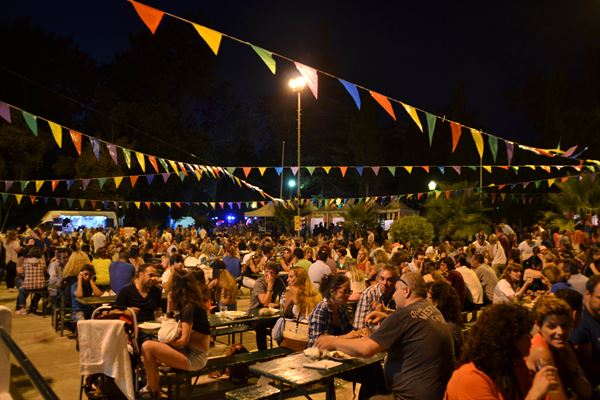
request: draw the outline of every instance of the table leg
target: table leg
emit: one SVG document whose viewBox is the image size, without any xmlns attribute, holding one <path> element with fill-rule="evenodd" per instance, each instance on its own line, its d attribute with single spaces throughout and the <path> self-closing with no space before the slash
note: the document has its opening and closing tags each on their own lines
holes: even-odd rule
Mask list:
<svg viewBox="0 0 600 400">
<path fill-rule="evenodd" d="M 326 400 L 335 400 L 336 398 L 335 386 L 335 382 L 334 378 L 330 378 L 332 379 L 329 379 L 327 385 Z"/>
</svg>

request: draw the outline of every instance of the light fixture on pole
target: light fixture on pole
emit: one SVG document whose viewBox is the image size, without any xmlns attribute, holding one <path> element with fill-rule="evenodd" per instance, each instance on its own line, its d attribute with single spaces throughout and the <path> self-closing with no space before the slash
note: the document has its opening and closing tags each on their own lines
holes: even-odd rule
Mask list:
<svg viewBox="0 0 600 400">
<path fill-rule="evenodd" d="M 300 218 L 300 206 L 301 184 L 301 93 L 306 85 L 306 80 L 300 76 L 289 80 L 289 86 L 293 92 L 297 92 L 297 205 L 297 215 L 298 221 Z M 298 237 L 300 237 L 300 229 L 298 229 Z"/>
<path fill-rule="evenodd" d="M 434 191 L 436 189 L 437 185 L 437 183 L 433 180 L 428 183 L 428 187 L 429 191 Z"/>
</svg>

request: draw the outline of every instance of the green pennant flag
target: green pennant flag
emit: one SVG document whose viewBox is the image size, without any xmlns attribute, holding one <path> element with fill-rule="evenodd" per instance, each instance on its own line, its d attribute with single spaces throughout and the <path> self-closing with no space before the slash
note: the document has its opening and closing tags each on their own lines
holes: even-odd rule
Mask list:
<svg viewBox="0 0 600 400">
<path fill-rule="evenodd" d="M 538 188 L 539 188 L 539 187 L 541 183 L 541 181 L 537 180 L 535 182 L 534 180 L 535 187 Z"/>
<path fill-rule="evenodd" d="M 22 115 L 27 125 L 35 136 L 39 135 L 38 134 L 37 117 L 25 111 L 22 111 Z"/>
<path fill-rule="evenodd" d="M 107 180 L 107 178 L 97 178 L 100 189 L 102 189 Z"/>
<path fill-rule="evenodd" d="M 69 207 L 72 207 L 73 201 L 75 199 L 69 198 L 66 199 L 66 200 Z"/>
<path fill-rule="evenodd" d="M 387 168 L 392 175 L 393 176 L 395 176 L 396 171 L 396 167 L 394 166 L 387 166 Z"/>
<path fill-rule="evenodd" d="M 9 194 L 7 193 L 1 193 L 1 195 L 3 203 L 6 203 Z"/>
<path fill-rule="evenodd" d="M 466 167 L 469 168 L 475 171 L 477 170 L 477 166 L 473 165 L 470 165 Z"/>
<path fill-rule="evenodd" d="M 267 50 L 264 49 L 254 45 L 250 45 L 252 48 L 259 56 L 271 71 L 274 75 L 276 72 L 276 63 L 272 55 L 272 53 Z"/>
<path fill-rule="evenodd" d="M 178 174 L 179 177 L 182 182 L 184 181 L 186 175 L 185 174 L 185 173 L 180 171 Z"/>
<path fill-rule="evenodd" d="M 312 176 L 315 170 L 315 167 L 306 167 L 307 170 L 311 176 Z"/>
<path fill-rule="evenodd" d="M 122 149 L 122 150 L 124 154 L 125 161 L 128 168 L 129 170 L 131 167 L 131 150 L 130 150 L 123 148 Z"/>
<path fill-rule="evenodd" d="M 426 112 L 425 111 L 428 128 L 429 141 L 430 145 L 431 146 L 436 123 L 437 119 L 437 117 L 433 115 Z"/>
<path fill-rule="evenodd" d="M 514 166 L 512 167 L 516 174 L 518 174 L 519 170 L 519 167 L 518 166 Z"/>
<path fill-rule="evenodd" d="M 162 165 L 166 172 L 170 172 L 168 165 L 164 159 L 160 158 L 158 159 L 161 165 Z"/>
<path fill-rule="evenodd" d="M 498 145 L 498 141 L 496 137 L 491 135 L 488 135 L 488 141 L 493 158 L 494 163 L 496 162 L 497 156 Z"/>
<path fill-rule="evenodd" d="M 226 170 L 232 175 L 233 175 L 236 169 L 236 167 L 227 167 Z"/>
<path fill-rule="evenodd" d="M 24 192 L 26 188 L 30 182 L 31 181 L 25 180 L 27 181 L 20 181 L 21 189 L 22 192 Z"/>
</svg>

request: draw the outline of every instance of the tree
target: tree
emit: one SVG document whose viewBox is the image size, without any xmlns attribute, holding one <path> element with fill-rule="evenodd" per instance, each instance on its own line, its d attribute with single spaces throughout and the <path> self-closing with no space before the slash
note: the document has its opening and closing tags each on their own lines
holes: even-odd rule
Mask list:
<svg viewBox="0 0 600 400">
<path fill-rule="evenodd" d="M 560 230 L 573 230 L 578 220 L 583 218 L 589 214 L 596 214 L 600 209 L 600 185 L 594 183 L 592 177 L 583 177 L 581 180 L 571 179 L 564 183 L 556 184 L 561 192 L 548 195 L 548 203 L 552 206 L 552 210 L 542 211 L 543 220 L 549 228 L 557 228 Z"/>
<path fill-rule="evenodd" d="M 379 215 L 377 211 L 378 206 L 374 204 L 368 204 L 364 202 L 357 203 L 348 205 L 347 211 L 343 213 L 344 219 L 344 227 L 355 236 L 364 236 L 367 232 L 368 229 L 376 228 L 379 223 Z"/>
<path fill-rule="evenodd" d="M 293 207 L 285 207 L 280 204 L 274 204 L 274 208 L 275 214 L 274 213 L 275 222 L 279 229 L 289 234 L 294 233 L 294 218 L 297 214 L 297 209 Z M 300 213 L 301 217 L 308 215 L 313 211 L 311 207 L 307 206 L 301 206 Z"/>
<path fill-rule="evenodd" d="M 392 240 L 404 243 L 410 242 L 413 246 L 413 247 L 422 243 L 430 243 L 434 236 L 434 226 L 428 222 L 426 218 L 419 216 L 407 216 L 398 219 L 391 225 L 390 232 Z"/>
<path fill-rule="evenodd" d="M 450 197 L 442 196 L 436 197 L 430 196 L 424 205 L 425 209 L 425 216 L 429 222 L 433 224 L 436 228 L 436 233 L 438 237 L 443 238 L 447 237 L 453 240 L 458 240 L 467 239 L 471 236 L 475 235 L 479 230 L 490 226 L 490 219 L 483 213 L 489 210 L 484 208 L 478 196 L 473 195 L 464 189 L 475 185 L 465 182 L 450 185 L 440 184 L 442 192 L 450 190 L 452 192 Z"/>
</svg>

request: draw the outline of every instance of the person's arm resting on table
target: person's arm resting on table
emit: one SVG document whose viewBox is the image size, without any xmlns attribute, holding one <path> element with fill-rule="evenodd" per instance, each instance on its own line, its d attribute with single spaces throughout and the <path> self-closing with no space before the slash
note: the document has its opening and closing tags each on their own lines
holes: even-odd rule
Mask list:
<svg viewBox="0 0 600 400">
<path fill-rule="evenodd" d="M 379 343 L 369 338 L 349 339 L 328 335 L 320 335 L 316 342 L 316 347 L 323 350 L 338 350 L 352 356 L 366 358 L 370 357 L 385 350 Z"/>
</svg>

